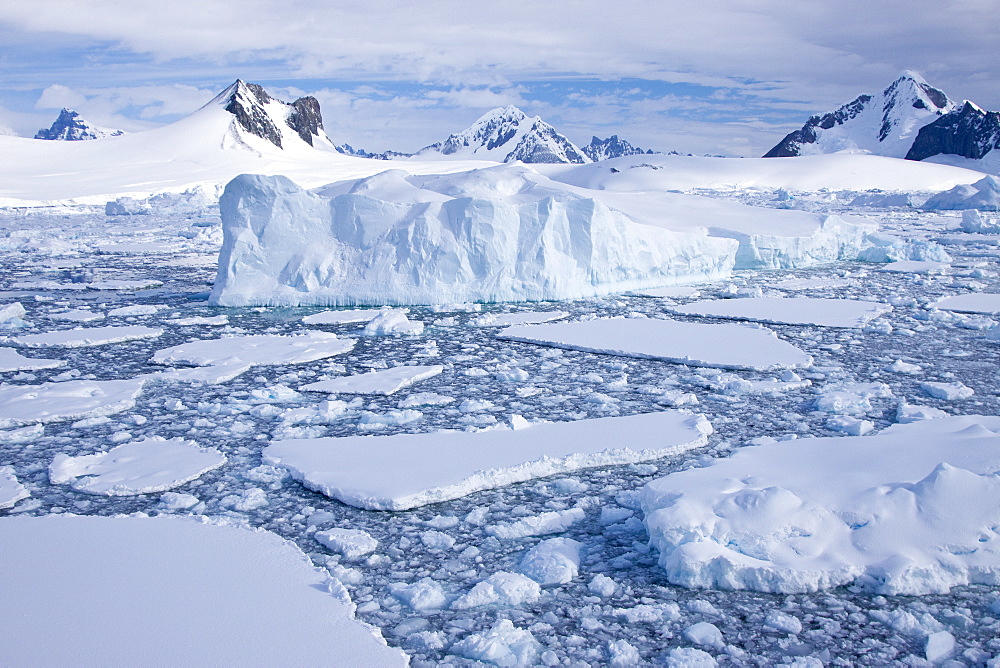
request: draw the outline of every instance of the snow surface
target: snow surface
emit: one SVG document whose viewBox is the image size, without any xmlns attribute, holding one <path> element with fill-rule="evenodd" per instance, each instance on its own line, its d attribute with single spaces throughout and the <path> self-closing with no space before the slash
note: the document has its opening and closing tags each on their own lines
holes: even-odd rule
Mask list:
<svg viewBox="0 0 1000 668">
<path fill-rule="evenodd" d="M 215 448 L 205 448 L 192 441 L 179 438 L 150 437 L 139 441 L 123 444 L 104 452 L 73 457 L 63 454 L 57 455 L 49 466 L 49 479 L 54 484 L 70 484 L 75 491 L 110 496 L 126 496 L 166 491 L 175 488 L 225 464 L 227 458 Z"/>
<path fill-rule="evenodd" d="M 272 665 L 407 665 L 406 656 L 386 645 L 376 633 L 353 618 L 353 606 L 334 594 L 340 586 L 311 564 L 296 546 L 272 533 L 171 517 L 93 517 L 65 516 L 0 518 L 0 572 L 4 577 L 4 604 L 0 609 L 0 622 L 8 635 L 4 645 L 4 663 L 13 666 L 62 665 Z"/>
<path fill-rule="evenodd" d="M 497 336 L 502 339 L 637 358 L 666 360 L 688 365 L 740 369 L 766 370 L 805 367 L 812 365 L 812 358 L 798 348 L 778 338 L 774 332 L 763 328 L 734 324 L 701 324 L 653 318 L 613 318 L 574 322 L 513 327 L 502 330 Z"/>
<path fill-rule="evenodd" d="M 1000 294 L 992 293 L 972 293 L 943 298 L 933 303 L 931 307 L 944 310 L 968 313 L 1000 314 Z"/>
<path fill-rule="evenodd" d="M 334 356 L 350 351 L 356 342 L 352 339 L 341 339 L 332 333 L 317 331 L 308 331 L 289 336 L 279 335 L 254 335 L 198 340 L 157 351 L 151 360 L 158 364 L 222 365 L 247 364 L 252 366 L 294 364 L 309 362 Z"/>
<path fill-rule="evenodd" d="M 846 328 L 860 328 L 873 319 L 891 310 L 891 305 L 867 301 L 819 298 L 759 297 L 700 301 L 668 308 L 672 312 L 680 314 L 746 320 L 766 323 L 812 325 Z"/>
<path fill-rule="evenodd" d="M 703 417 L 673 410 L 623 417 L 536 424 L 518 429 L 496 429 L 476 433 L 458 432 L 277 440 L 263 450 L 264 462 L 289 469 L 293 477 L 311 489 L 348 504 L 367 509 L 403 510 L 459 497 L 478 491 L 544 476 L 614 463 L 630 463 L 654 459 L 701 446 L 712 428 Z"/>
<path fill-rule="evenodd" d="M 56 422 L 84 417 L 105 416 L 131 409 L 143 388 L 144 379 L 103 381 L 75 380 L 29 385 L 0 385 L 0 428 L 36 423 Z"/>
<path fill-rule="evenodd" d="M 330 379 L 304 385 L 300 389 L 309 391 L 333 393 L 390 395 L 417 382 L 438 375 L 443 371 L 444 367 L 439 364 L 429 366 L 402 366 L 367 373 Z"/>
<path fill-rule="evenodd" d="M 156 338 L 162 335 L 164 330 L 159 328 L 136 325 L 123 326 L 91 327 L 56 331 L 12 337 L 8 341 L 20 347 L 37 348 L 53 348 L 58 347 L 73 348 L 102 345 L 138 340 Z"/>
<path fill-rule="evenodd" d="M 676 473 L 648 484 L 642 494 L 642 506 L 651 542 L 660 553 L 659 561 L 671 582 L 687 586 L 789 593 L 811 591 L 855 582 L 885 595 L 942 593 L 966 583 L 1000 584 L 1000 538 L 993 529 L 1000 504 L 1000 480 L 997 476 L 1000 447 L 1000 417 L 961 416 L 894 425 L 874 436 L 825 438 L 768 443 L 744 449 L 705 468 Z"/>
</svg>

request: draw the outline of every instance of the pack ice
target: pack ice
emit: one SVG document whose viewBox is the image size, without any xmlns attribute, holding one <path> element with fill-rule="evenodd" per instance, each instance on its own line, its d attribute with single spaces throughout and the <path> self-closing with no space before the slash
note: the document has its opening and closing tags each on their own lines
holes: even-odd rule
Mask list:
<svg viewBox="0 0 1000 668">
<path fill-rule="evenodd" d="M 699 233 L 678 232 L 637 223 L 626 215 L 521 166 L 504 165 L 452 175 L 420 178 L 395 169 L 364 179 L 309 192 L 282 176 L 241 175 L 229 182 L 220 201 L 224 241 L 211 303 L 225 306 L 398 304 L 569 299 L 685 282 L 711 280 L 727 276 L 733 267 L 736 242 Z"/>
<path fill-rule="evenodd" d="M 774 442 L 741 449 L 731 457 L 704 468 L 676 473 L 647 484 L 640 498 L 651 543 L 660 551 L 659 562 L 672 582 L 689 587 L 754 590 L 779 593 L 808 592 L 855 582 L 880 593 L 910 595 L 947 592 L 951 587 L 972 583 L 1000 585 L 1000 537 L 995 520 L 1000 512 L 1000 477 L 996 474 L 1000 446 L 1000 417 L 968 416 L 940 418 L 893 425 L 875 436 L 831 437 Z"/>
</svg>

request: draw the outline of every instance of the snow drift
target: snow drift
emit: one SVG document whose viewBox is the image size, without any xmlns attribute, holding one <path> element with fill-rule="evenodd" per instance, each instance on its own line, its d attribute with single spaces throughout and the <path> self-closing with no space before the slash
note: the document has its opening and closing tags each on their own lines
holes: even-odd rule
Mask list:
<svg viewBox="0 0 1000 668">
<path fill-rule="evenodd" d="M 310 193 L 283 176 L 242 175 L 229 182 L 219 203 L 225 236 L 211 303 L 224 306 L 398 304 L 567 299 L 687 282 L 713 280 L 727 276 L 732 268 L 736 242 L 642 225 L 596 200 L 571 192 L 521 166 L 501 166 L 453 175 L 421 179 L 395 169 L 345 186 Z"/>
</svg>

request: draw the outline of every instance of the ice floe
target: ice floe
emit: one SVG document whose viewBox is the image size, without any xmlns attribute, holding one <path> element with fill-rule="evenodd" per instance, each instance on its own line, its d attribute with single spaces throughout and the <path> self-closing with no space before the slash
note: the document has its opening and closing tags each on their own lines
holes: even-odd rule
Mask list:
<svg viewBox="0 0 1000 668">
<path fill-rule="evenodd" d="M 175 318 L 166 320 L 168 323 L 181 326 L 224 326 L 229 323 L 228 316 L 224 314 L 215 316 L 195 316 L 179 318 Z"/>
<path fill-rule="evenodd" d="M 953 586 L 970 583 L 1000 584 L 1000 536 L 994 530 L 1000 506 L 1000 482 L 995 471 L 1000 449 L 1000 417 L 961 416 L 894 425 L 873 436 L 822 438 L 767 443 L 743 449 L 706 467 L 672 474 L 648 484 L 641 495 L 649 536 L 670 581 L 684 586 L 776 592 L 806 592 L 855 582 L 885 594 L 921 594 L 946 592 Z"/>
<path fill-rule="evenodd" d="M 946 272 L 950 265 L 947 263 L 933 261 L 911 260 L 902 260 L 898 261 L 892 261 L 878 267 L 878 271 L 891 272 L 925 274 L 941 274 Z"/>
<path fill-rule="evenodd" d="M 476 584 L 472 589 L 455 600 L 450 607 L 455 610 L 463 610 L 486 606 L 512 607 L 537 601 L 541 594 L 539 583 L 522 574 L 503 571 L 499 571 L 491 575 L 484 580 Z"/>
<path fill-rule="evenodd" d="M 405 309 L 387 309 L 382 311 L 370 320 L 362 330 L 362 335 L 369 336 L 402 335 L 416 336 L 422 334 L 424 327 L 424 323 L 420 321 L 412 321 L 407 318 Z"/>
<path fill-rule="evenodd" d="M 943 298 L 931 304 L 932 308 L 951 311 L 970 313 L 1000 314 L 1000 294 L 988 293 L 971 293 Z"/>
<path fill-rule="evenodd" d="M 18 347 L 43 348 L 64 347 L 68 348 L 85 347 L 138 340 L 157 338 L 163 334 L 164 330 L 160 328 L 136 325 L 122 326 L 90 327 L 55 331 L 11 337 L 9 341 Z"/>
<path fill-rule="evenodd" d="M 315 567 L 297 546 L 273 533 L 174 517 L 57 516 L 0 518 L 0 572 L 5 573 L 4 604 L 0 610 L 0 622 L 5 630 L 4 662 L 13 665 L 147 665 L 152 660 L 168 665 L 329 665 L 406 666 L 408 661 L 401 650 L 389 648 L 374 629 L 354 620 L 353 607 L 340 584 Z"/>
<path fill-rule="evenodd" d="M 76 322 L 90 322 L 104 319 L 106 314 L 84 309 L 75 309 L 73 310 L 55 312 L 47 314 L 48 319 Z"/>
<path fill-rule="evenodd" d="M 192 441 L 177 437 L 169 439 L 154 436 L 138 441 L 122 444 L 104 452 L 80 456 L 56 455 L 49 467 L 49 479 L 52 484 L 69 484 L 74 490 L 90 494 L 113 496 L 127 496 L 167 491 L 197 478 L 205 473 L 221 466 L 226 462 L 226 457 L 215 448 L 205 448 Z"/>
<path fill-rule="evenodd" d="M 341 528 L 334 528 L 324 531 L 319 531 L 314 534 L 315 540 L 328 549 L 343 556 L 347 559 L 355 559 L 374 552 L 378 545 L 378 541 L 365 531 L 357 529 Z"/>
<path fill-rule="evenodd" d="M 496 314 L 488 313 L 470 320 L 469 325 L 480 327 L 502 327 L 543 323 L 562 319 L 568 317 L 570 313 L 563 311 L 537 312 L 524 312 L 506 313 Z"/>
<path fill-rule="evenodd" d="M 6 323 L 10 321 L 22 319 L 26 314 L 26 311 L 21 303 L 17 302 L 0 305 L 0 323 Z"/>
<path fill-rule="evenodd" d="M 891 311 L 892 307 L 888 304 L 866 301 L 845 299 L 758 297 L 700 301 L 668 308 L 672 313 L 744 320 L 768 323 L 810 325 L 845 328 L 859 328 L 878 316 Z"/>
<path fill-rule="evenodd" d="M 695 366 L 761 370 L 794 368 L 811 366 L 812 358 L 802 350 L 782 340 L 773 332 L 761 327 L 736 324 L 702 324 L 663 319 L 631 318 L 607 318 L 584 321 L 512 327 L 500 331 L 498 338 L 542 345 L 638 358 L 657 359 Z"/>
<path fill-rule="evenodd" d="M 700 295 L 700 291 L 696 288 L 691 286 L 668 286 L 666 287 L 632 291 L 630 294 L 641 297 L 656 298 L 673 298 L 696 297 Z"/>
<path fill-rule="evenodd" d="M 353 348 L 355 340 L 340 338 L 332 332 L 309 331 L 292 335 L 270 335 L 266 334 L 197 340 L 156 351 L 151 360 L 159 364 L 219 365 L 223 364 L 280 365 L 310 362 L 348 352 Z"/>
<path fill-rule="evenodd" d="M 704 418 L 678 410 L 622 417 L 536 424 L 519 429 L 500 429 L 478 432 L 454 432 L 277 440 L 263 450 L 264 463 L 285 467 L 307 487 L 348 504 L 368 509 L 403 510 L 538 477 L 614 463 L 629 463 L 659 458 L 703 445 L 712 428 Z"/>
<path fill-rule="evenodd" d="M 106 381 L 76 380 L 29 385 L 0 385 L 0 429 L 34 423 L 43 423 L 114 414 L 132 408 L 145 383 L 144 378 Z"/>
<path fill-rule="evenodd" d="M 373 371 L 369 373 L 340 377 L 303 385 L 300 390 L 332 393 L 389 395 L 422 380 L 428 379 L 441 373 L 445 367 L 439 365 L 429 366 L 401 366 L 388 369 Z"/>
<path fill-rule="evenodd" d="M 349 309 L 345 310 L 337 310 L 325 311 L 305 316 L 302 319 L 303 324 L 310 325 L 331 325 L 361 323 L 367 323 L 383 312 L 383 309 Z"/>
<path fill-rule="evenodd" d="M 0 466 L 0 509 L 8 509 L 12 507 L 19 501 L 29 497 L 30 493 L 17 479 L 13 468 L 9 466 Z"/>
<path fill-rule="evenodd" d="M 66 365 L 66 360 L 50 359 L 28 358 L 23 356 L 13 348 L 4 347 L 0 347 L 0 372 L 25 371 L 46 369 L 62 367 Z"/>
<path fill-rule="evenodd" d="M 550 538 L 542 541 L 530 549 L 521 559 L 518 569 L 520 573 L 529 577 L 541 585 L 546 586 L 564 584 L 569 582 L 578 575 L 580 566 L 580 555 L 582 544 L 575 540 L 567 538 Z"/>
</svg>

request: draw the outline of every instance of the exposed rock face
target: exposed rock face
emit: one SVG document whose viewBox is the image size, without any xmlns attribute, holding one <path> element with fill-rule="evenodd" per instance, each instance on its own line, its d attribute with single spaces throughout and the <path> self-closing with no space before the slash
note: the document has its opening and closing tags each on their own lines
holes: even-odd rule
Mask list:
<svg viewBox="0 0 1000 668">
<path fill-rule="evenodd" d="M 356 148 L 346 143 L 335 146 L 335 149 L 342 154 L 371 159 L 384 160 L 391 160 L 395 158 L 401 158 L 410 157 L 414 154 L 412 154 L 389 150 L 379 153 L 372 153 L 360 148 Z"/>
<path fill-rule="evenodd" d="M 606 139 L 600 139 L 596 136 L 593 136 L 591 143 L 582 149 L 583 153 L 587 155 L 591 160 L 595 162 L 608 159 L 633 155 L 652 154 L 653 150 L 645 150 L 631 145 L 628 141 L 621 139 L 616 135 L 613 135 Z"/>
<path fill-rule="evenodd" d="M 956 105 L 941 91 L 931 86 L 918 75 L 911 72 L 905 72 L 878 95 L 862 95 L 832 112 L 811 117 L 802 128 L 789 134 L 763 157 L 784 157 L 845 151 L 862 152 L 901 158 L 907 155 L 919 130 L 952 111 Z"/>
<path fill-rule="evenodd" d="M 63 108 L 56 120 L 49 129 L 40 129 L 35 135 L 34 139 L 71 141 L 90 140 L 113 136 L 119 136 L 125 134 L 123 130 L 112 130 L 91 126 L 74 110 Z"/>
<path fill-rule="evenodd" d="M 259 85 L 238 80 L 216 97 L 216 101 L 225 105 L 225 109 L 234 115 L 239 126 L 248 133 L 267 140 L 279 148 L 283 148 L 283 139 L 282 126 L 289 128 L 295 132 L 303 141 L 312 146 L 315 138 L 323 134 L 323 123 L 319 102 L 314 98 L 309 96 L 300 98 L 289 104 L 271 97 L 264 88 Z"/>
<path fill-rule="evenodd" d="M 967 100 L 961 108 L 943 116 L 936 121 L 922 128 L 906 156 L 909 160 L 920 160 L 940 154 L 950 154 L 972 159 L 984 158 L 992 149 L 1000 149 L 1000 112 L 986 112 Z"/>
<path fill-rule="evenodd" d="M 530 118 L 515 106 L 493 109 L 483 116 L 467 129 L 459 133 L 450 135 L 446 140 L 431 145 L 419 151 L 418 155 L 438 153 L 445 156 L 494 160 L 501 162 L 550 163 L 587 163 L 591 161 L 579 148 L 539 117 Z"/>
</svg>

